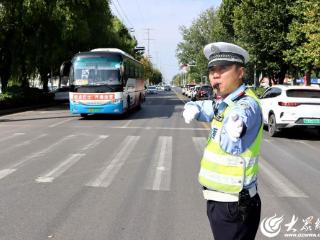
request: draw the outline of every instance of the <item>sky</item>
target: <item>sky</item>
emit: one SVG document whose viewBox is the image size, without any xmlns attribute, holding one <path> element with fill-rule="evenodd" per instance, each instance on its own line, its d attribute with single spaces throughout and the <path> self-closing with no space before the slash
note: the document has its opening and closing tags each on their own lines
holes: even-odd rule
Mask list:
<svg viewBox="0 0 320 240">
<path fill-rule="evenodd" d="M 179 29 L 182 26 L 190 27 L 193 21 L 198 18 L 201 13 L 211 7 L 218 7 L 222 0 L 109 0 L 113 14 L 120 18 L 127 28 L 132 30 L 131 34 L 138 40 L 138 46 L 144 46 L 147 54 L 148 50 L 148 43 L 147 39 L 149 38 L 149 51 L 151 58 L 151 60 L 155 67 L 159 69 L 163 75 L 165 82 L 169 82 L 172 80 L 173 76 L 180 72 L 179 64 L 176 55 L 177 44 L 182 41 L 182 35 Z"/>
</svg>

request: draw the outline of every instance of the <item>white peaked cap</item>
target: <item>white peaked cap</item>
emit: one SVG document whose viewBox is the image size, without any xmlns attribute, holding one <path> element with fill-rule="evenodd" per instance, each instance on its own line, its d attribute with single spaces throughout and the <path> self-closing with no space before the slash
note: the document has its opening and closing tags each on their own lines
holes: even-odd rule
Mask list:
<svg viewBox="0 0 320 240">
<path fill-rule="evenodd" d="M 221 42 L 214 42 L 216 43 L 211 43 L 206 45 L 204 48 L 204 54 L 205 56 L 208 60 L 208 67 L 211 67 L 217 65 L 224 65 L 230 63 L 238 63 L 244 65 L 248 63 L 249 61 L 249 55 L 247 51 L 241 47 L 237 45 L 231 43 Z"/>
</svg>

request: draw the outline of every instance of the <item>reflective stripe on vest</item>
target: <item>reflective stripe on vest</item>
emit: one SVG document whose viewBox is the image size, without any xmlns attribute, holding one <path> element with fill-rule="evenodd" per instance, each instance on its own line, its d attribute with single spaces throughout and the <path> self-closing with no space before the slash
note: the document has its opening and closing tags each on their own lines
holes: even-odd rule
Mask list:
<svg viewBox="0 0 320 240">
<path fill-rule="evenodd" d="M 216 129 L 216 134 L 212 140 L 211 136 L 206 146 L 203 157 L 201 161 L 201 167 L 199 175 L 199 180 L 200 184 L 210 189 L 228 193 L 237 193 L 241 191 L 244 185 L 248 185 L 257 179 L 258 165 L 258 158 L 260 151 L 260 145 L 263 129 L 262 123 L 254 141 L 246 151 L 237 156 L 227 153 L 221 148 L 219 142 L 223 123 L 213 119 L 211 127 Z M 252 97 L 260 106 L 259 101 L 253 92 L 249 89 L 245 90 L 246 96 Z M 229 106 L 224 110 L 224 116 L 232 108 Z"/>
</svg>

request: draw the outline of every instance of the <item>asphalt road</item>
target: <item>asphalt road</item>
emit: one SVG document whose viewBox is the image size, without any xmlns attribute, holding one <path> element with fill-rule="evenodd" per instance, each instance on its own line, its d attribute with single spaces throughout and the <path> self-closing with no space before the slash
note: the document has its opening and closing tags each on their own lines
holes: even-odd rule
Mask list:
<svg viewBox="0 0 320 240">
<path fill-rule="evenodd" d="M 186 98 L 181 96 L 178 88 L 177 92 L 163 92 L 148 96 L 140 111 L 135 111 L 126 117 L 104 116 L 95 116 L 84 119 L 69 113 L 66 105 L 8 115 L 0 117 L 0 240 L 43 240 L 47 239 L 70 240 L 167 240 L 200 240 L 212 239 L 211 232 L 207 219 L 205 205 L 197 179 L 200 160 L 208 132 L 208 125 L 200 122 L 185 124 L 181 114 Z M 262 152 L 260 160 L 259 190 L 262 201 L 262 218 L 283 217 L 278 222 L 281 230 L 273 239 L 310 239 L 286 236 L 287 233 L 302 234 L 320 234 L 320 222 L 317 230 L 317 220 L 320 216 L 319 202 L 320 160 L 320 137 L 311 131 L 289 131 L 277 138 L 269 138 L 265 132 L 262 144 Z M 264 229 L 270 234 L 277 234 L 278 227 L 271 220 Z M 259 229 L 257 239 L 268 239 Z M 297 219 L 296 223 L 286 226 L 292 220 Z"/>
</svg>

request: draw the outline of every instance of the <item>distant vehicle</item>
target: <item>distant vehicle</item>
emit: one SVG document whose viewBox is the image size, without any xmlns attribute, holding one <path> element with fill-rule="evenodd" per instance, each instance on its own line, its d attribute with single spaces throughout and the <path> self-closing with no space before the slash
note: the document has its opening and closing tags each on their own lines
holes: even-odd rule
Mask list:
<svg viewBox="0 0 320 240">
<path fill-rule="evenodd" d="M 181 86 L 181 89 L 182 95 L 185 95 L 186 87 L 185 86 Z"/>
<path fill-rule="evenodd" d="M 316 128 L 319 132 L 320 128 L 320 90 L 318 87 L 304 86 L 296 86 L 276 85 L 267 89 L 260 98 L 263 115 L 263 121 L 268 127 L 268 132 L 271 137 L 275 136 L 280 133 L 281 129 L 286 128 L 300 127 L 307 128 Z"/>
<path fill-rule="evenodd" d="M 210 85 L 203 85 L 203 87 L 202 85 L 198 91 L 197 91 L 195 96 L 195 100 L 210 100 L 214 98 L 213 89 Z"/>
<path fill-rule="evenodd" d="M 182 90 L 182 94 L 187 96 L 188 94 L 188 92 L 190 88 L 195 86 L 195 84 L 188 84 L 184 86 Z"/>
<path fill-rule="evenodd" d="M 171 91 L 171 87 L 169 85 L 165 85 L 164 88 L 165 91 Z"/>
<path fill-rule="evenodd" d="M 66 86 L 66 87 L 57 88 L 57 89 L 53 91 L 54 95 L 54 100 L 57 101 L 69 101 L 69 97 L 70 87 Z"/>
<path fill-rule="evenodd" d="M 156 87 L 157 91 L 161 91 L 164 90 L 163 87 L 164 86 L 156 85 Z"/>
<path fill-rule="evenodd" d="M 79 114 L 84 117 L 90 114 L 123 114 L 136 107 L 139 108 L 144 99 L 144 90 L 143 65 L 131 56 L 120 49 L 112 48 L 103 48 L 99 49 L 94 49 L 89 52 L 81 52 L 75 55 L 71 61 L 63 63 L 60 69 L 61 71 L 60 75 L 69 76 L 70 80 L 70 85 L 73 90 L 69 95 L 70 103 L 70 111 L 75 114 Z"/>
<path fill-rule="evenodd" d="M 192 90 L 191 92 L 190 90 L 190 96 L 192 101 L 196 100 L 196 96 L 198 91 L 199 91 L 201 87 L 202 86 L 199 85 L 195 86 Z"/>
<path fill-rule="evenodd" d="M 148 94 L 157 94 L 158 92 L 157 87 L 155 86 L 148 86 L 147 91 Z"/>
<path fill-rule="evenodd" d="M 189 98 L 191 98 L 192 91 L 195 89 L 195 85 L 190 87 L 189 87 L 186 92 L 185 95 Z"/>
</svg>

